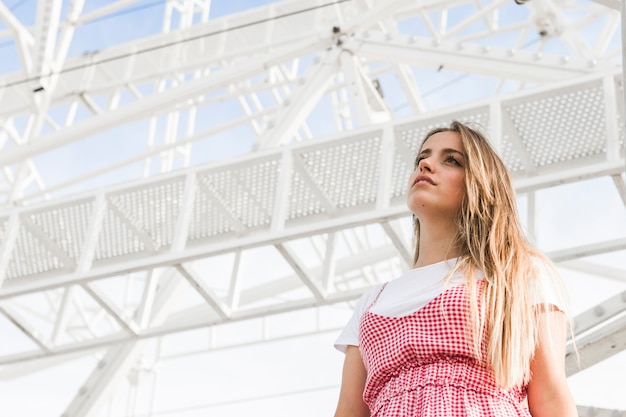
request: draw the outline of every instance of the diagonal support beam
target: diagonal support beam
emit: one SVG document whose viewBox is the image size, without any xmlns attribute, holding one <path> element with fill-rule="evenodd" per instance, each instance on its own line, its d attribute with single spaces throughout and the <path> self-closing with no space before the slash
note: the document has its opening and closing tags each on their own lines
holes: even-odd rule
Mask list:
<svg viewBox="0 0 626 417">
<path fill-rule="evenodd" d="M 120 344 L 110 348 L 99 362 L 80 390 L 68 406 L 63 414 L 67 417 L 84 417 L 95 415 L 113 394 L 119 380 L 127 376 L 129 372 L 136 364 L 146 346 L 149 341 L 144 339 L 134 339 L 124 344 Z M 169 313 L 172 303 L 176 298 L 182 286 L 183 281 L 174 276 L 174 269 L 170 268 L 165 270 L 155 303 L 153 317 L 150 324 L 159 325 L 164 322 Z"/>
<path fill-rule="evenodd" d="M 264 134 L 259 137 L 256 148 L 262 149 L 288 143 L 309 116 L 314 107 L 326 91 L 338 69 L 340 49 L 332 48 L 325 57 L 311 67 L 300 80 L 301 84 L 291 92 L 290 96 L 283 102 L 283 108 L 275 114 L 272 120 L 268 122 L 268 127 Z"/>
<path fill-rule="evenodd" d="M 42 336 L 38 333 L 36 329 L 31 326 L 26 319 L 21 316 L 16 310 L 6 303 L 0 303 L 0 314 L 4 315 L 7 319 L 15 325 L 15 326 L 44 352 L 50 352 L 50 346 L 44 341 Z"/>
<path fill-rule="evenodd" d="M 296 274 L 307 287 L 318 301 L 325 299 L 323 291 L 314 280 L 313 275 L 303 266 L 301 261 L 287 248 L 282 244 L 278 244 L 274 246 L 294 270 Z"/>
<path fill-rule="evenodd" d="M 203 298 L 207 303 L 218 315 L 221 319 L 226 320 L 230 317 L 231 312 L 227 305 L 214 295 L 213 292 L 195 272 L 190 265 L 185 265 L 181 264 L 176 266 L 176 269 Z"/>
<path fill-rule="evenodd" d="M 396 249 L 399 253 L 401 258 L 404 262 L 407 268 L 413 268 L 413 257 L 403 241 L 390 222 L 382 222 L 381 225 L 387 235 Z"/>
<path fill-rule="evenodd" d="M 356 51 L 344 51 L 340 56 L 341 67 L 345 76 L 351 97 L 350 101 L 355 111 L 360 126 L 387 121 L 391 119 L 390 112 L 380 94 L 373 85 L 372 81 L 354 53 Z"/>
<path fill-rule="evenodd" d="M 14 34 L 16 45 L 23 69 L 25 73 L 30 73 L 33 68 L 33 61 L 31 51 L 35 43 L 32 35 L 11 12 L 4 2 L 0 2 L 0 18 Z"/>
</svg>

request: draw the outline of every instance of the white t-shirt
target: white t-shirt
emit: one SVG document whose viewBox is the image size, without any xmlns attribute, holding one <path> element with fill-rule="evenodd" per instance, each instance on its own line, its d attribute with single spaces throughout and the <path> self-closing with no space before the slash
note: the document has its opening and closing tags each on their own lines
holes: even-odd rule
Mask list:
<svg viewBox="0 0 626 417">
<path fill-rule="evenodd" d="M 445 288 L 467 282 L 465 277 L 458 271 L 451 277 L 449 283 L 444 282 L 446 277 L 455 265 L 457 258 L 409 270 L 399 277 L 388 283 L 376 302 L 371 308 L 371 312 L 379 315 L 391 317 L 400 317 L 409 315 L 421 308 L 440 294 Z M 378 284 L 365 292 L 357 302 L 351 318 L 336 340 L 334 345 L 338 350 L 345 352 L 348 345 L 358 346 L 359 325 L 361 317 L 377 296 L 383 284 Z M 550 283 L 554 280 L 548 279 L 541 279 L 543 285 L 541 297 L 544 303 L 552 304 L 564 311 L 565 302 L 558 295 L 558 291 Z M 485 276 L 481 270 L 475 270 L 474 279 L 480 279 Z M 538 271 L 542 275 L 548 272 L 539 266 Z M 535 304 L 543 303 L 540 299 L 536 299 Z"/>
</svg>

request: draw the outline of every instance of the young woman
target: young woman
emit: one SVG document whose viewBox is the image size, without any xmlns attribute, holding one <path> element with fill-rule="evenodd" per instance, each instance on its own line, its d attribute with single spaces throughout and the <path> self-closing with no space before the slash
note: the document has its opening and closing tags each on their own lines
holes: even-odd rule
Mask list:
<svg viewBox="0 0 626 417">
<path fill-rule="evenodd" d="M 564 368 L 566 325 L 564 289 L 550 261 L 530 246 L 524 236 L 518 221 L 514 191 L 509 173 L 486 139 L 478 130 L 454 120 L 449 128 L 436 129 L 427 134 L 415 161 L 415 169 L 409 180 L 407 204 L 413 214 L 415 243 L 414 268 L 388 283 L 371 288 L 357 303 L 353 317 L 337 339 L 335 347 L 345 352 L 341 389 L 335 417 L 368 416 L 386 417 L 457 416 L 494 416 L 570 417 L 578 415 L 567 384 Z"/>
</svg>

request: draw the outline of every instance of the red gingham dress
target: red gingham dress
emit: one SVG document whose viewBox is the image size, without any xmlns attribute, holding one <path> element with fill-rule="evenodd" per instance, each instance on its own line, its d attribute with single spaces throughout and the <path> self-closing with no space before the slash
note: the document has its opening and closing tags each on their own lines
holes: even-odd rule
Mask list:
<svg viewBox="0 0 626 417">
<path fill-rule="evenodd" d="M 416 312 L 402 317 L 387 317 L 370 312 L 384 286 L 362 316 L 359 331 L 359 347 L 367 372 L 366 384 L 363 396 L 371 411 L 371 417 L 424 417 L 428 416 L 509 417 L 529 417 L 530 413 L 522 404 L 526 394 L 526 386 L 507 390 L 497 387 L 492 371 L 474 359 L 471 340 L 467 332 L 467 322 L 470 316 L 467 285 L 462 284 L 449 287 Z M 482 283 L 481 279 L 478 283 L 478 291 Z"/>
</svg>

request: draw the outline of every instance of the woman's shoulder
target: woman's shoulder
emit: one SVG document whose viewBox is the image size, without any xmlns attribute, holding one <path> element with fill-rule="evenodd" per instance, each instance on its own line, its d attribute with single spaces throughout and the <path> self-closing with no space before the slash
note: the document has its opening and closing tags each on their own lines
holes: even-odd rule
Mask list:
<svg viewBox="0 0 626 417">
<path fill-rule="evenodd" d="M 568 302 L 567 291 L 558 271 L 552 262 L 546 256 L 533 256 L 532 261 L 535 275 L 533 280 L 534 284 L 531 292 L 533 304 L 548 304 L 553 305 L 565 313 L 568 309 Z"/>
</svg>

